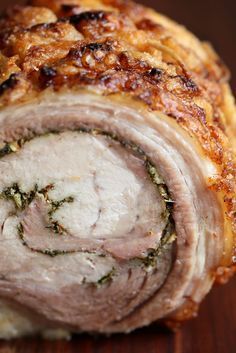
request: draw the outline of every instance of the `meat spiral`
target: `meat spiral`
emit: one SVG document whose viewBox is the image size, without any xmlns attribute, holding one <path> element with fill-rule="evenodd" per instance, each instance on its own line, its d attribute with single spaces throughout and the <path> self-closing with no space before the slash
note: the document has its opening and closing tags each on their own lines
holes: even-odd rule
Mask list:
<svg viewBox="0 0 236 353">
<path fill-rule="evenodd" d="M 0 212 L 1 232 L 0 255 L 0 337 L 7 338 L 34 333 L 61 335 L 66 332 L 94 332 L 103 333 L 128 332 L 161 319 L 171 322 L 179 322 L 196 314 L 198 305 L 211 288 L 215 280 L 224 281 L 233 274 L 235 259 L 236 204 L 235 193 L 236 170 L 234 149 L 236 118 L 234 100 L 228 85 L 229 73 L 208 43 L 202 43 L 184 28 L 161 15 L 133 2 L 118 0 L 33 0 L 29 6 L 16 6 L 8 9 L 0 20 Z"/>
</svg>

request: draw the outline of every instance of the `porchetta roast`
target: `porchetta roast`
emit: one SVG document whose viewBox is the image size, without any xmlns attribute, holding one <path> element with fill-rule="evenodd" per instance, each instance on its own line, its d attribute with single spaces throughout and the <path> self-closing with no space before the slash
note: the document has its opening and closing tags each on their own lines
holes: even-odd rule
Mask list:
<svg viewBox="0 0 236 353">
<path fill-rule="evenodd" d="M 158 13 L 129 1 L 119 0 L 34 0 L 27 6 L 17 6 L 7 9 L 0 19 L 0 278 L 0 338 L 8 338 L 37 333 L 60 337 L 71 332 L 107 333 L 128 332 L 158 320 L 173 324 L 196 315 L 198 304 L 209 291 L 215 281 L 223 282 L 233 274 L 236 261 L 235 243 L 236 221 L 236 178 L 235 149 L 236 118 L 234 100 L 228 85 L 228 72 L 209 44 L 202 43 L 184 28 Z"/>
</svg>

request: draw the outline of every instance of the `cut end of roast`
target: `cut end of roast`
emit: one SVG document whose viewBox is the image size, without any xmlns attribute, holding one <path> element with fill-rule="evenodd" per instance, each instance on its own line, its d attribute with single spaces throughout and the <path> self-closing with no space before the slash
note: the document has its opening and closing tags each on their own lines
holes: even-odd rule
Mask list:
<svg viewBox="0 0 236 353">
<path fill-rule="evenodd" d="M 40 315 L 43 311 L 48 320 L 58 322 L 83 330 L 96 331 L 125 316 L 162 285 L 171 266 L 172 241 L 175 240 L 174 225 L 170 217 L 170 207 L 166 187 L 156 168 L 140 147 L 113 134 L 99 129 L 79 128 L 70 131 L 46 132 L 38 136 L 24 137 L 17 141 L 8 142 L 1 151 L 13 148 L 2 156 L 0 163 L 2 167 L 1 180 L 1 210 L 2 232 L 1 258 L 5 258 L 1 271 L 6 277 L 2 282 L 0 292 L 6 293 L 27 306 L 32 305 Z M 22 277 L 27 290 L 22 289 Z M 117 308 L 113 300 L 119 300 Z M 40 303 L 44 297 L 45 307 Z M 138 292 L 142 286 L 144 294 Z M 14 242 L 18 248 L 17 254 L 15 250 Z M 12 282 L 9 287 L 7 281 Z"/>
<path fill-rule="evenodd" d="M 224 279 L 234 272 L 232 261 L 235 257 L 235 177 L 236 173 L 235 158 L 229 141 L 235 124 L 235 107 L 227 82 L 227 71 L 210 48 L 202 44 L 186 30 L 162 16 L 132 2 L 108 0 L 84 1 L 34 0 L 31 7 L 13 7 L 0 18 L 0 323 L 0 339 L 39 333 L 46 336 L 63 337 L 71 332 L 107 333 L 128 332 L 158 320 L 181 321 L 196 315 L 197 306 L 209 291 L 217 277 Z"/>
<path fill-rule="evenodd" d="M 168 315 L 185 302 L 185 295 L 197 302 L 205 294 L 212 282 L 213 277 L 206 277 L 204 286 L 199 281 L 206 268 L 214 266 L 220 255 L 220 240 L 215 244 L 213 233 L 219 238 L 222 231 L 222 222 L 214 193 L 208 190 L 204 181 L 204 173 L 210 172 L 210 165 L 202 166 L 195 151 L 183 139 L 182 133 L 171 127 L 163 118 L 158 120 L 116 103 L 110 103 L 107 99 L 74 92 L 70 97 L 70 104 L 65 105 L 69 94 L 52 95 L 41 104 L 22 105 L 15 112 L 13 126 L 10 116 L 3 130 L 5 143 L 1 150 L 1 241 L 0 250 L 2 258 L 0 292 L 1 298 L 11 305 L 17 305 L 29 319 L 32 311 L 40 324 L 33 322 L 36 331 L 45 328 L 58 328 L 71 331 L 106 332 L 129 331 Z M 210 218 L 204 218 L 208 207 L 212 209 Z M 207 255 L 208 247 L 214 246 L 214 253 Z M 208 240 L 200 238 L 200 234 L 205 234 Z M 83 104 L 77 103 L 79 97 Z"/>
</svg>

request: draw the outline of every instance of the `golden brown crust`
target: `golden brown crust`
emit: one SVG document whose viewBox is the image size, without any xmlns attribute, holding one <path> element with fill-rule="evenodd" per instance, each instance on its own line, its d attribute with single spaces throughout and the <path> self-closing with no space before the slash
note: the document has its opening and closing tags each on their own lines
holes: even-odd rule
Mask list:
<svg viewBox="0 0 236 353">
<path fill-rule="evenodd" d="M 143 102 L 150 110 L 162 112 L 176 120 L 188 133 L 198 141 L 204 152 L 217 166 L 219 176 L 209 182 L 211 188 L 217 191 L 224 204 L 227 217 L 231 222 L 232 230 L 228 228 L 228 238 L 232 239 L 232 231 L 236 231 L 236 201 L 235 197 L 236 183 L 236 169 L 235 158 L 230 147 L 229 138 L 234 141 L 236 123 L 235 104 L 228 85 L 229 72 L 208 44 L 202 43 L 184 28 L 161 15 L 133 2 L 118 0 L 33 0 L 30 4 L 37 7 L 14 7 L 6 12 L 0 20 L 0 48 L 2 53 L 0 59 L 3 64 L 0 73 L 0 106 L 28 100 L 49 86 L 58 91 L 61 87 L 94 87 L 103 94 L 125 93 Z"/>
</svg>

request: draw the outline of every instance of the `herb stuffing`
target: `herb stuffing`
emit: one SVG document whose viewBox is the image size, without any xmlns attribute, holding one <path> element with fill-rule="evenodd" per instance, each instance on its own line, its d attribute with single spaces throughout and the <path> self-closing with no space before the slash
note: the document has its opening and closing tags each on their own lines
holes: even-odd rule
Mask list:
<svg viewBox="0 0 236 353">
<path fill-rule="evenodd" d="M 98 280 L 97 283 L 98 285 L 102 285 L 107 284 L 112 281 L 113 278 L 115 274 L 115 268 L 113 267 L 111 271 L 110 271 L 105 275 Z"/>
<path fill-rule="evenodd" d="M 136 259 L 131 259 L 131 261 L 137 261 L 147 268 L 156 266 L 159 253 L 165 248 L 165 246 L 174 241 L 176 237 L 174 223 L 172 216 L 173 203 L 174 203 L 169 194 L 168 189 L 164 181 L 158 172 L 156 167 L 142 149 L 137 145 L 131 141 L 125 141 L 115 134 L 97 129 L 83 127 L 76 130 L 79 133 L 88 133 L 94 135 L 102 135 L 121 144 L 124 147 L 130 150 L 141 159 L 142 159 L 148 175 L 152 181 L 156 186 L 158 191 L 161 196 L 166 207 L 163 216 L 166 221 L 166 227 L 162 235 L 161 240 L 156 249 L 150 249 L 145 257 Z M 64 235 L 68 234 L 67 230 L 56 220 L 52 218 L 55 212 L 66 203 L 70 203 L 74 201 L 73 197 L 69 196 L 59 201 L 54 201 L 49 198 L 48 193 L 54 187 L 53 184 L 49 184 L 44 188 L 39 190 L 37 184 L 30 192 L 24 192 L 16 182 L 14 184 L 6 188 L 0 193 L 0 197 L 13 202 L 17 210 L 21 211 L 30 205 L 37 195 L 43 196 L 49 206 L 48 217 L 48 223 L 47 228 L 52 230 L 53 233 L 60 235 Z M 49 132 L 39 135 L 34 135 L 31 131 L 31 136 L 32 137 L 13 142 L 7 143 L 0 149 L 0 158 L 12 153 L 16 152 L 27 142 L 31 140 L 35 137 L 45 136 L 49 134 L 56 134 L 61 132 L 59 131 L 47 131 Z M 24 238 L 24 232 L 23 225 L 20 223 L 18 227 L 18 233 L 23 245 L 27 246 L 33 251 L 37 251 L 52 257 L 59 255 L 77 252 L 80 250 L 64 251 L 53 249 L 47 249 L 43 250 L 31 249 Z M 114 267 L 109 273 L 98 280 L 97 284 L 100 285 L 110 282 L 115 272 Z"/>
<path fill-rule="evenodd" d="M 13 153 L 18 152 L 23 145 L 24 144 L 24 140 L 22 139 L 18 141 L 14 141 L 9 143 L 5 143 L 1 149 L 0 150 L 0 158 L 1 158 L 9 154 Z"/>
</svg>

